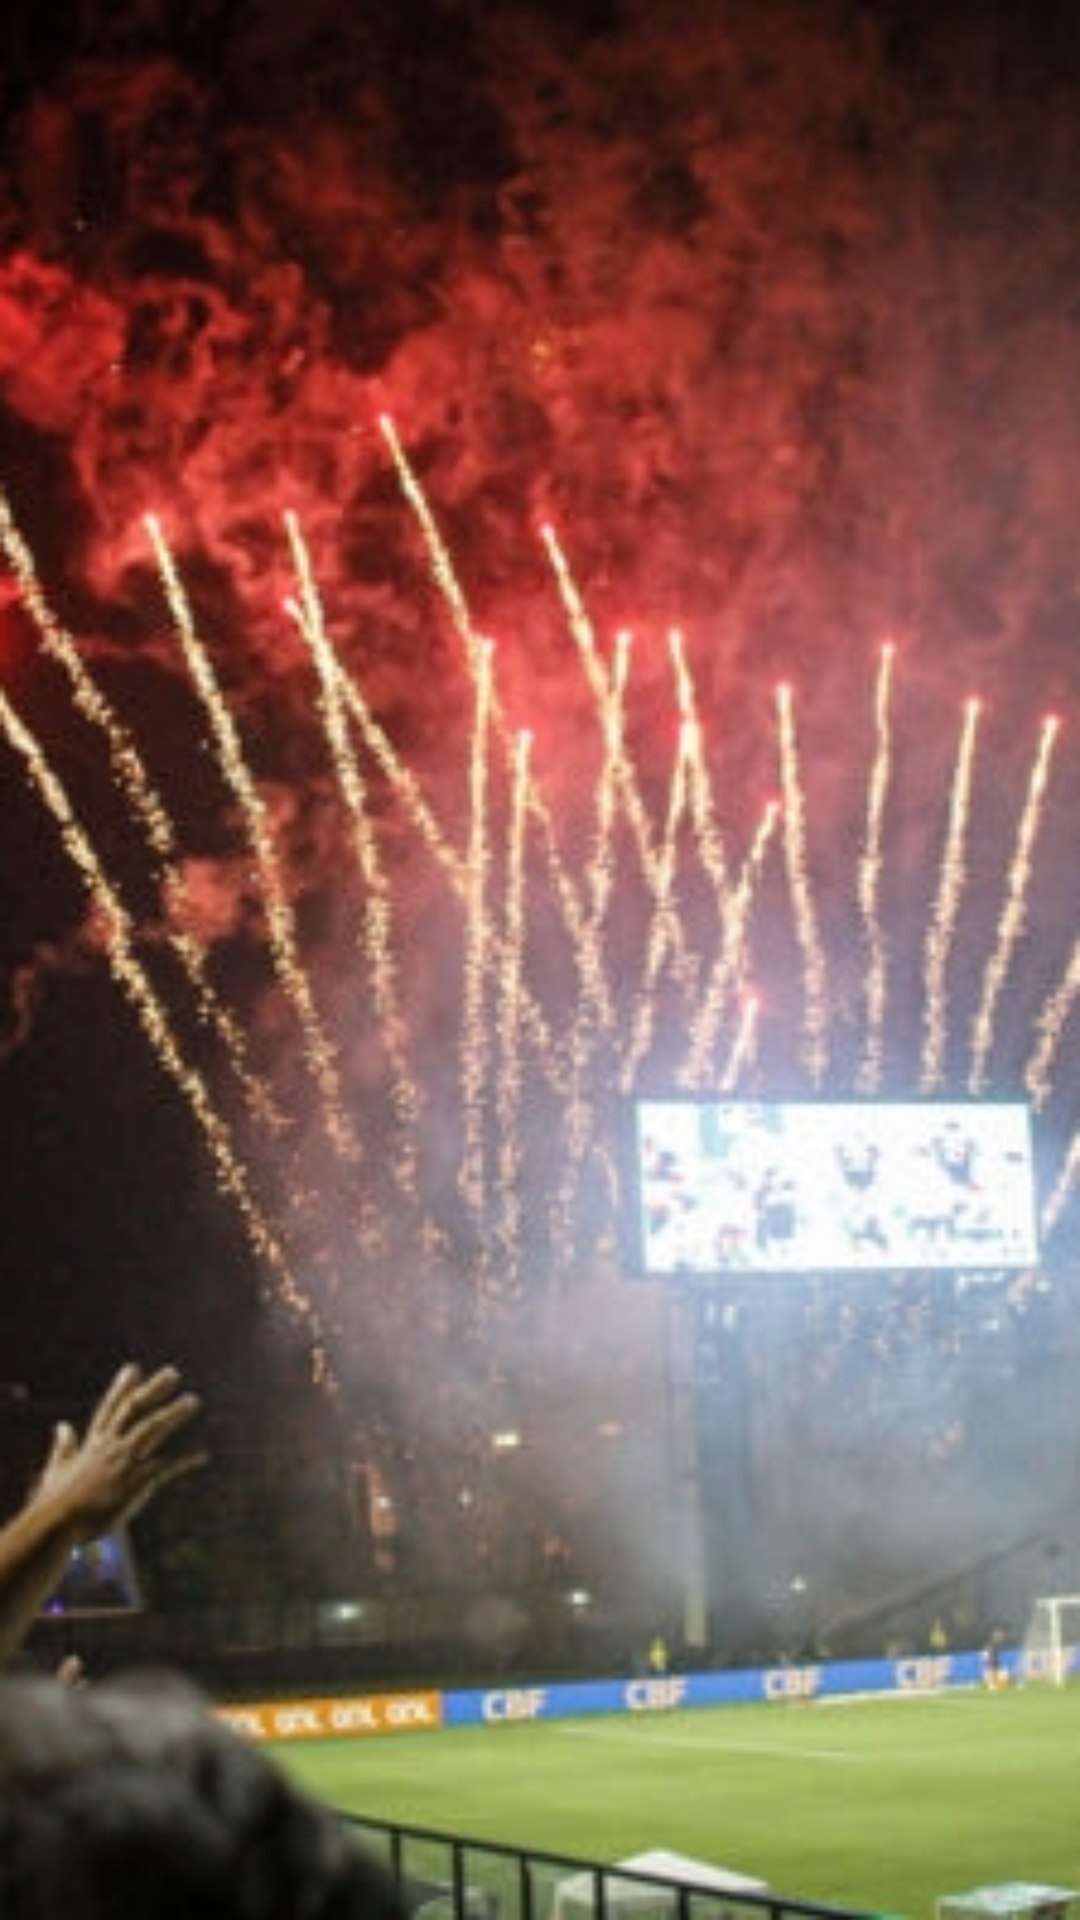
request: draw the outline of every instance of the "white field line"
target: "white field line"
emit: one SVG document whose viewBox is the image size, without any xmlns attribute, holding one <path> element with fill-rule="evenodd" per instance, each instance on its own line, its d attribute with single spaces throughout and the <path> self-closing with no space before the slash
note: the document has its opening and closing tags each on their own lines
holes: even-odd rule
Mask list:
<svg viewBox="0 0 1080 1920">
<path fill-rule="evenodd" d="M 950 1683 L 942 1687 L 908 1688 L 894 1691 L 864 1692 L 820 1696 L 812 1701 L 815 1708 L 869 1704 L 881 1704 L 912 1700 L 944 1700 L 956 1694 L 981 1691 L 980 1682 Z"/>
<path fill-rule="evenodd" d="M 621 1730 L 554 1723 L 552 1729 L 568 1736 L 595 1739 L 625 1746 L 638 1736 L 650 1745 L 658 1745 L 695 1751 L 705 1759 L 728 1752 L 791 1760 L 810 1759 L 857 1765 L 865 1764 L 867 1756 L 842 1750 L 813 1747 L 793 1747 L 759 1742 L 700 1740 L 653 1731 L 651 1726 L 642 1736 L 631 1734 L 628 1728 Z"/>
</svg>

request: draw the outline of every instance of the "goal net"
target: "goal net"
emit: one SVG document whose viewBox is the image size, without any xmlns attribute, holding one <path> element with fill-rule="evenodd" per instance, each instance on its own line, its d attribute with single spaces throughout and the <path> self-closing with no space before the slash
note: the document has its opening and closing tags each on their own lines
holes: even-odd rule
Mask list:
<svg viewBox="0 0 1080 1920">
<path fill-rule="evenodd" d="M 1045 1680 L 1062 1687 L 1073 1668 L 1075 1658 L 1080 1647 L 1080 1594 L 1042 1596 L 1035 1601 L 1021 1648 L 1020 1677 L 1024 1680 Z"/>
</svg>

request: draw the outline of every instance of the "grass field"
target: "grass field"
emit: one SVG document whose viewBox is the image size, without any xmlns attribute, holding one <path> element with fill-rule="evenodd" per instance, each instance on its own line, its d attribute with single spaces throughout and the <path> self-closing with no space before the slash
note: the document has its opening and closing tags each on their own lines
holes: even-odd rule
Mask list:
<svg viewBox="0 0 1080 1920">
<path fill-rule="evenodd" d="M 778 1891 L 875 1911 L 926 1916 L 940 1893 L 998 1881 L 1033 1880 L 1080 1888 L 1080 1691 L 1035 1690 L 992 1696 L 974 1693 L 807 1707 L 781 1705 L 596 1718 L 385 1738 L 282 1744 L 278 1756 L 291 1774 L 317 1796 L 346 1811 L 574 1855 L 611 1861 L 649 1847 L 666 1847 L 765 1878 Z M 410 1868 L 444 1878 L 445 1862 L 418 1860 Z M 504 1906 L 504 1920 L 516 1920 L 514 1905 Z"/>
</svg>

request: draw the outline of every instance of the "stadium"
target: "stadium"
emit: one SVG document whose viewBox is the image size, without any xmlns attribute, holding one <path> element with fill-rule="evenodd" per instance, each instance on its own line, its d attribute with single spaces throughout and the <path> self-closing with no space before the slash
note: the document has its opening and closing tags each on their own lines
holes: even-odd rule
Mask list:
<svg viewBox="0 0 1080 1920">
<path fill-rule="evenodd" d="M 1071 41 L 988 3 L 954 24 L 922 5 L 645 8 L 632 0 L 285 6 L 84 0 L 67 32 L 11 8 L 0 129 L 0 1061 L 6 1135 L 0 1242 L 11 1319 L 0 1388 L 5 1513 L 18 1514 L 59 1428 L 92 1434 L 119 1363 L 173 1364 L 199 1397 L 198 1444 L 210 1457 L 126 1523 L 73 1534 L 22 1658 L 47 1673 L 76 1657 L 93 1683 L 138 1666 L 190 1675 L 226 1725 L 352 1826 L 427 1920 L 614 1920 L 630 1906 L 688 1920 L 775 1915 L 1065 1915 L 1080 1878 L 1072 1827 L 1080 1638 L 1080 1107 L 1075 1088 L 1080 970 L 1075 541 L 1080 445 L 1063 404 L 1079 363 L 1071 197 L 1080 73 Z"/>
</svg>

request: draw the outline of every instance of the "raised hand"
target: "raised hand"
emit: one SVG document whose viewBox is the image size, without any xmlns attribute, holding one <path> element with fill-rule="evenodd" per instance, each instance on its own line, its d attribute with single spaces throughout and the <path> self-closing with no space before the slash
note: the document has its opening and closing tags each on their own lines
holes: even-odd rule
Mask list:
<svg viewBox="0 0 1080 1920">
<path fill-rule="evenodd" d="M 196 1395 L 183 1391 L 177 1369 L 165 1366 L 144 1380 L 140 1368 L 129 1364 L 119 1370 L 96 1408 L 82 1441 L 67 1421 L 56 1426 L 50 1451 L 38 1482 L 20 1512 L 0 1529 L 0 1665 L 20 1644 L 41 1605 L 56 1588 L 71 1548 L 125 1523 L 168 1482 L 204 1463 L 203 1451 L 167 1452 L 168 1442 L 192 1419 L 200 1406 Z"/>
<path fill-rule="evenodd" d="M 49 1456 L 32 1499 L 51 1502 L 65 1515 L 78 1541 L 88 1540 L 128 1521 L 168 1482 L 206 1462 L 202 1450 L 165 1453 L 168 1441 L 195 1416 L 200 1404 L 195 1394 L 180 1391 L 180 1374 L 168 1365 L 144 1380 L 139 1368 L 130 1364 L 120 1368 L 96 1408 L 82 1442 L 67 1422 L 57 1426 Z"/>
</svg>

